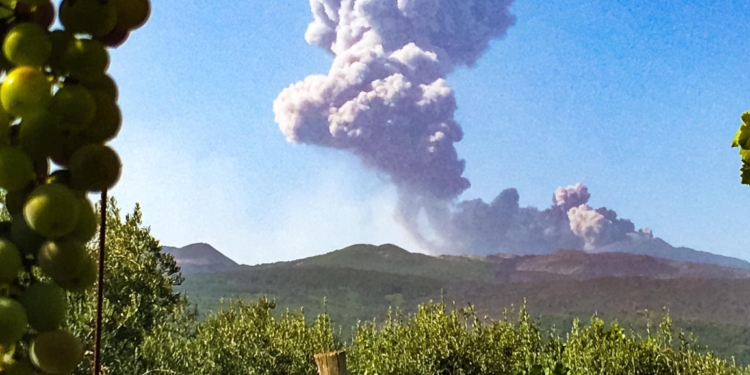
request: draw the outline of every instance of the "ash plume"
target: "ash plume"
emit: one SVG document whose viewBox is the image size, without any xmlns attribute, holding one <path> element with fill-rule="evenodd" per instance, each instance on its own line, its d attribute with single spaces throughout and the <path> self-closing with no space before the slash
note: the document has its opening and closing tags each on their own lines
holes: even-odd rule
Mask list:
<svg viewBox="0 0 750 375">
<path fill-rule="evenodd" d="M 458 67 L 472 67 L 486 51 L 490 42 L 503 37 L 516 20 L 510 13 L 511 0 L 310 0 L 314 20 L 305 33 L 306 42 L 320 47 L 334 57 L 328 74 L 312 75 L 282 91 L 274 102 L 275 119 L 288 142 L 340 149 L 356 154 L 364 165 L 387 177 L 399 190 L 399 202 L 396 217 L 425 248 L 442 253 L 486 254 L 504 252 L 527 254 L 554 251 L 560 248 L 593 248 L 627 236 L 626 229 L 613 211 L 577 211 L 571 216 L 569 212 L 589 202 L 590 194 L 583 184 L 560 188 L 553 194 L 553 205 L 545 210 L 519 206 L 519 193 L 514 189 L 505 189 L 490 203 L 480 200 L 457 201 L 458 196 L 471 186 L 463 175 L 465 164 L 454 147 L 463 138 L 463 130 L 455 119 L 456 99 L 445 78 Z"/>
<path fill-rule="evenodd" d="M 570 209 L 587 203 L 590 197 L 587 187 L 581 183 L 579 183 L 566 187 L 567 188 L 560 187 L 556 190 L 553 196 L 553 205 L 562 210 L 562 212 L 567 213 Z"/>
</svg>

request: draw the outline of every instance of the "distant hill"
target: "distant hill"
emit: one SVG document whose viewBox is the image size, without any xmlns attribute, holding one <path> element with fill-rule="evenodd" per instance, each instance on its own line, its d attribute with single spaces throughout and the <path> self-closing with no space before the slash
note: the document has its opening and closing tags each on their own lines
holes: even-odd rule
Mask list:
<svg viewBox="0 0 750 375">
<path fill-rule="evenodd" d="M 341 268 L 382 272 L 391 274 L 421 276 L 438 280 L 457 281 L 472 281 L 490 283 L 527 282 L 545 282 L 555 280 L 584 280 L 607 277 L 640 277 L 652 279 L 700 278 L 742 279 L 750 277 L 750 270 L 698 263 L 685 262 L 643 255 L 624 253 L 590 253 L 574 250 L 561 250 L 552 254 L 519 256 L 504 254 L 498 254 L 485 257 L 450 256 L 433 256 L 409 252 L 395 245 L 387 244 L 379 246 L 359 244 L 325 254 L 289 262 L 282 262 L 248 267 L 248 271 L 254 270 L 314 268 L 318 267 Z"/>
<path fill-rule="evenodd" d="M 183 272 L 224 272 L 242 267 L 208 244 L 202 243 L 195 243 L 181 248 L 162 246 L 162 251 L 173 256 Z"/>
<path fill-rule="evenodd" d="M 651 239 L 633 239 L 629 241 L 616 242 L 603 247 L 596 250 L 596 252 L 618 252 L 645 255 L 687 262 L 692 262 L 712 264 L 728 267 L 740 268 L 750 270 L 750 262 L 739 259 L 696 250 L 684 247 L 674 247 L 658 237 Z"/>
<path fill-rule="evenodd" d="M 573 318 L 589 319 L 594 312 L 605 319 L 615 319 L 645 335 L 646 321 L 657 324 L 664 308 L 668 309 L 676 327 L 699 335 L 701 342 L 726 357 L 734 355 L 739 363 L 750 364 L 750 271 L 745 269 L 678 261 L 644 255 L 611 252 L 597 253 L 569 250 L 543 255 L 522 256 L 499 254 L 486 257 L 434 256 L 409 252 L 394 245 L 377 246 L 360 244 L 305 259 L 252 266 L 238 266 L 208 246 L 197 252 L 172 250 L 185 270 L 186 281 L 180 287 L 203 314 L 220 308 L 220 298 L 238 297 L 250 301 L 266 294 L 276 300 L 280 311 L 304 307 L 306 316 L 311 318 L 327 310 L 336 324 L 341 326 L 343 335 L 348 336 L 358 321 L 384 318 L 390 306 L 405 312 L 414 312 L 417 304 L 443 298 L 459 305 L 474 304 L 479 315 L 501 319 L 506 309 L 526 302 L 530 314 L 541 317 L 543 325 L 556 324 L 564 330 L 569 329 Z"/>
</svg>

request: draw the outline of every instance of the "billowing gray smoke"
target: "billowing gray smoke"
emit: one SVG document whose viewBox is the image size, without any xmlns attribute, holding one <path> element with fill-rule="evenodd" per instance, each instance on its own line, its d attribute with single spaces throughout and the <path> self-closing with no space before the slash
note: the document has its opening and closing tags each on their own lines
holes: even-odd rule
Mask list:
<svg viewBox="0 0 750 375">
<path fill-rule="evenodd" d="M 384 173 L 398 188 L 400 196 L 398 218 L 420 242 L 436 251 L 454 253 L 494 253 L 500 251 L 522 253 L 554 251 L 559 248 L 592 248 L 621 237 L 615 212 L 569 212 L 586 204 L 589 198 L 588 188 L 580 184 L 556 191 L 551 209 L 520 208 L 516 189 L 505 190 L 489 204 L 479 199 L 456 203 L 456 198 L 471 185 L 463 175 L 465 161 L 458 157 L 454 144 L 462 139 L 463 131 L 455 119 L 456 99 L 445 78 L 457 67 L 474 65 L 487 49 L 492 40 L 503 37 L 515 19 L 510 13 L 511 0 L 310 0 L 314 18 L 305 35 L 307 41 L 324 49 L 335 57 L 328 75 L 314 75 L 284 90 L 273 103 L 276 121 L 289 141 L 347 150 L 357 155 L 365 165 Z M 425 236 L 425 226 L 429 227 L 437 235 Z"/>
<path fill-rule="evenodd" d="M 334 61 L 328 75 L 314 75 L 284 90 L 273 104 L 276 120 L 287 139 L 293 142 L 345 149 L 357 154 L 365 164 L 386 173 L 399 187 L 441 199 L 453 199 L 469 187 L 469 181 L 463 177 L 464 161 L 459 159 L 453 144 L 464 136 L 461 127 L 455 120 L 456 100 L 444 77 L 458 66 L 472 66 L 483 53 L 491 40 L 503 36 L 515 19 L 509 14 L 510 0 L 310 0 L 315 19 L 306 33 L 307 41 L 334 54 Z"/>
</svg>

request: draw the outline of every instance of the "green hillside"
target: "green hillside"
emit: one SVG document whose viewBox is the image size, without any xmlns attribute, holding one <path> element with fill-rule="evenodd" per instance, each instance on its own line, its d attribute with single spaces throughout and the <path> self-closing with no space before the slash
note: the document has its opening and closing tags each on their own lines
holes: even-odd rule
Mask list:
<svg viewBox="0 0 750 375">
<path fill-rule="evenodd" d="M 587 320 L 595 313 L 607 320 L 615 320 L 640 332 L 645 332 L 647 321 L 658 323 L 667 307 L 676 327 L 696 334 L 702 343 L 726 358 L 735 355 L 739 363 L 750 364 L 750 279 L 681 279 L 659 280 L 646 278 L 552 279 L 541 274 L 535 282 L 500 282 L 502 270 L 495 269 L 490 262 L 467 258 L 439 258 L 410 253 L 394 246 L 356 245 L 336 252 L 296 261 L 249 267 L 222 273 L 188 273 L 182 288 L 203 314 L 217 310 L 222 297 L 238 297 L 251 302 L 264 294 L 276 299 L 280 311 L 305 309 L 305 315 L 311 318 L 327 310 L 345 338 L 359 320 L 384 320 L 390 307 L 398 308 L 405 312 L 415 312 L 417 304 L 442 298 L 459 306 L 474 304 L 479 315 L 500 318 L 504 310 L 525 303 L 530 313 L 541 318 L 544 325 L 554 325 L 562 331 L 568 330 L 574 317 Z"/>
<path fill-rule="evenodd" d="M 359 244 L 325 254 L 290 262 L 283 262 L 266 265 L 257 266 L 257 269 L 299 268 L 318 267 L 337 268 L 382 272 L 390 274 L 421 276 L 439 280 L 467 280 L 491 282 L 496 278 L 492 264 L 481 260 L 464 257 L 440 258 L 416 253 L 411 253 L 397 246 L 388 244 L 378 246 Z"/>
</svg>

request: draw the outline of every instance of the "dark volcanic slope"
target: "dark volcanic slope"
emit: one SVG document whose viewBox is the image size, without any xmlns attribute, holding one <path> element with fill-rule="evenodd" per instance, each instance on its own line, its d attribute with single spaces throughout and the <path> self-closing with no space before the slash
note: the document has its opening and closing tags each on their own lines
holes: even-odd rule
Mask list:
<svg viewBox="0 0 750 375">
<path fill-rule="evenodd" d="M 724 267 L 710 264 L 683 262 L 643 255 L 638 255 L 622 253 L 600 253 L 592 254 L 581 251 L 567 250 L 561 250 L 556 253 L 547 255 L 517 257 L 511 258 L 488 257 L 487 260 L 496 263 L 507 281 L 525 281 L 532 282 L 543 274 L 552 274 L 578 280 L 583 280 L 607 277 L 641 277 L 655 279 L 697 278 L 709 279 L 713 278 L 732 279 L 750 278 L 750 270 Z"/>
<path fill-rule="evenodd" d="M 696 250 L 684 247 L 674 247 L 668 243 L 659 238 L 654 239 L 625 241 L 613 243 L 596 250 L 598 252 L 619 252 L 633 254 L 645 255 L 687 262 L 692 262 L 709 264 L 713 264 L 726 267 L 740 268 L 750 270 L 750 262 L 739 259 Z"/>
<path fill-rule="evenodd" d="M 221 253 L 210 245 L 203 243 L 196 243 L 179 248 L 163 246 L 162 251 L 172 255 L 184 272 L 216 272 L 227 271 L 241 267 L 235 262 Z"/>
</svg>

